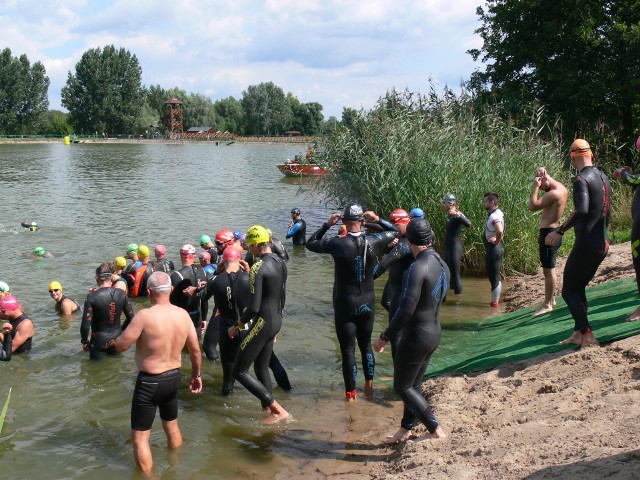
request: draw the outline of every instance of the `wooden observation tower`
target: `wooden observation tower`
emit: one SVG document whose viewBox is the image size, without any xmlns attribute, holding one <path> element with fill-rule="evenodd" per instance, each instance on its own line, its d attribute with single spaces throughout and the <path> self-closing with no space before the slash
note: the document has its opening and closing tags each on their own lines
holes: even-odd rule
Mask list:
<svg viewBox="0 0 640 480">
<path fill-rule="evenodd" d="M 175 98 L 171 98 L 164 103 L 164 123 L 165 127 L 170 133 L 170 139 L 180 138 L 183 134 L 183 117 L 182 106 L 183 102 Z"/>
</svg>

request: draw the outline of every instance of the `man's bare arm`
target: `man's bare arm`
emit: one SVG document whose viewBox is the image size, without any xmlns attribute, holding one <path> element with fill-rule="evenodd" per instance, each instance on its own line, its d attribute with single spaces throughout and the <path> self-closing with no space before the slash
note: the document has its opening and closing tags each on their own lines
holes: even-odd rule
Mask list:
<svg viewBox="0 0 640 480">
<path fill-rule="evenodd" d="M 201 367 L 201 360 L 202 358 L 195 327 L 189 318 L 189 331 L 186 342 L 189 353 L 192 371 L 189 385 L 189 389 L 192 393 L 197 394 L 202 390 Z"/>
</svg>

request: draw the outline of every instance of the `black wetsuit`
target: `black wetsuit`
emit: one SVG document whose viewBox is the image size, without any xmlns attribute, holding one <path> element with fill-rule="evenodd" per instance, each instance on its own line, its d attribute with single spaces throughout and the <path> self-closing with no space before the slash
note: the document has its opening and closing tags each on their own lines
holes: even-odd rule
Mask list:
<svg viewBox="0 0 640 480">
<path fill-rule="evenodd" d="M 450 275 L 448 267 L 432 247 L 420 252 L 404 277 L 400 304 L 383 336 L 391 340 L 402 331 L 394 361 L 394 389 L 401 397 L 404 403 L 404 411 L 401 426 L 410 431 L 417 420 L 422 421 L 430 433 L 436 432 L 438 425 L 429 404 L 422 393 L 422 380 L 432 355 L 438 347 L 441 336 L 441 328 L 439 320 L 439 310 L 447 292 Z"/>
<path fill-rule="evenodd" d="M 174 262 L 166 258 L 161 259 L 154 262 L 154 271 L 161 271 L 168 274 L 172 274 L 170 273 L 175 270 Z"/>
<path fill-rule="evenodd" d="M 306 222 L 302 219 L 297 219 L 292 227 L 288 229 L 286 236 L 287 239 L 292 238 L 292 244 L 298 246 L 305 245 L 306 241 Z"/>
<path fill-rule="evenodd" d="M 374 279 L 378 277 L 388 270 L 389 274 L 388 279 L 385 285 L 381 301 L 381 305 L 387 310 L 389 321 L 390 322 L 399 304 L 402 292 L 401 286 L 404 274 L 410 266 L 415 260 L 406 238 L 402 238 L 395 247 L 390 251 L 374 269 Z M 392 358 L 395 358 L 395 352 L 401 335 L 397 335 L 391 342 Z"/>
<path fill-rule="evenodd" d="M 210 261 L 213 265 L 219 263 L 218 258 L 219 260 L 219 254 L 217 249 L 215 245 L 207 249 L 204 250 L 209 253 L 211 257 Z"/>
<path fill-rule="evenodd" d="M 240 336 L 230 339 L 227 332 L 231 326 L 236 325 L 249 300 L 249 274 L 241 270 L 234 273 L 223 272 L 209 282 L 207 290 L 207 296 L 213 296 L 215 301 L 215 309 L 205 334 L 203 345 L 207 357 L 211 359 L 206 347 L 209 335 L 209 330 L 217 329 L 216 341 L 220 346 L 220 359 L 222 364 L 223 374 L 222 395 L 229 395 L 233 390 L 234 381 L 231 372 L 240 341 Z"/>
<path fill-rule="evenodd" d="M 198 286 L 200 281 L 207 281 L 206 273 L 199 267 L 195 265 L 184 266 L 171 274 L 171 281 L 174 288 L 170 296 L 170 303 L 186 310 L 193 322 L 199 339 L 201 335 L 200 331 L 202 322 L 206 317 L 208 310 L 208 304 L 204 297 L 204 289 L 192 296 L 188 296 L 183 293 L 184 289 L 191 286 Z"/>
<path fill-rule="evenodd" d="M 33 225 L 30 223 L 21 222 L 21 226 L 28 229 L 31 231 L 36 231 L 38 230 L 38 226 L 37 225 Z"/>
<path fill-rule="evenodd" d="M 273 236 L 270 245 L 273 253 L 274 253 L 281 259 L 285 261 L 289 261 L 289 256 L 287 251 L 281 241 L 274 237 Z"/>
<path fill-rule="evenodd" d="M 593 277 L 608 251 L 609 245 L 607 229 L 611 211 L 610 198 L 611 188 L 607 176 L 598 169 L 592 166 L 586 166 L 575 178 L 573 184 L 573 198 L 575 210 L 564 224 L 555 231 L 561 233 L 574 226 L 575 235 L 575 243 L 566 263 L 563 276 L 562 296 L 566 303 L 575 321 L 574 330 L 578 330 L 583 334 L 591 330 L 587 316 L 588 305 L 586 295 L 586 286 Z"/>
<path fill-rule="evenodd" d="M 99 359 L 108 354 L 113 355 L 117 354 L 113 341 L 121 334 L 134 316 L 134 312 L 126 294 L 123 290 L 112 287 L 102 287 L 87 295 L 80 331 L 82 344 L 89 342 L 91 359 Z M 126 321 L 121 325 L 121 316 L 124 312 Z M 91 336 L 89 341 L 90 332 Z"/>
<path fill-rule="evenodd" d="M 349 233 L 342 237 L 323 237 L 328 230 L 327 224 L 324 225 L 310 237 L 305 246 L 311 252 L 332 254 L 335 266 L 333 297 L 335 327 L 341 351 L 343 376 L 346 391 L 349 396 L 355 394 L 357 369 L 355 358 L 355 346 L 356 340 L 361 353 L 365 380 L 373 380 L 375 366 L 375 360 L 371 346 L 371 337 L 374 321 L 374 313 L 375 303 L 373 270 L 376 263 L 376 256 L 397 236 L 398 232 L 385 231 L 373 235 L 353 234 Z"/>
<path fill-rule="evenodd" d="M 55 309 L 58 314 L 62 314 L 62 306 L 63 302 L 67 299 L 71 300 L 76 306 L 76 307 L 72 312 L 72 313 L 76 312 L 80 309 L 80 305 L 74 300 L 67 296 L 63 295 L 60 301 L 55 303 Z"/>
<path fill-rule="evenodd" d="M 142 263 L 141 261 L 137 260 L 125 266 L 120 276 L 126 281 L 128 289 L 130 291 L 133 286 L 135 272 L 139 267 Z"/>
<path fill-rule="evenodd" d="M 639 292 L 640 294 L 640 188 L 637 188 L 640 183 L 640 174 L 632 174 L 624 170 L 621 173 L 621 178 L 623 182 L 633 187 L 634 191 L 634 195 L 631 207 L 632 224 L 631 237 L 631 246 L 634 269 L 636 273 L 636 280 Z"/>
<path fill-rule="evenodd" d="M 449 268 L 451 275 L 451 286 L 456 294 L 462 293 L 462 286 L 460 276 L 460 267 L 463 250 L 460 238 L 461 231 L 463 227 L 469 228 L 472 224 L 467 217 L 459 211 L 458 213 L 452 216 L 448 215 L 445 233 L 444 245 L 446 262 Z"/>
<path fill-rule="evenodd" d="M 261 401 L 263 408 L 273 404 L 272 387 L 269 371 L 269 365 L 272 356 L 274 340 L 282 325 L 282 311 L 285 301 L 285 286 L 287 271 L 285 263 L 272 253 L 261 256 L 251 268 L 250 277 L 250 301 L 241 318 L 241 323 L 246 324 L 252 321 L 250 329 L 246 335 L 242 335 L 240 343 L 232 369 L 232 375 L 237 380 L 248 390 Z M 256 378 L 247 371 L 253 362 Z"/>
<path fill-rule="evenodd" d="M 155 264 L 151 262 L 146 263 L 148 264 L 141 264 L 138 268 L 131 272 L 133 276 L 133 284 L 129 291 L 129 295 L 132 297 L 144 297 L 148 296 L 147 287 L 148 279 L 154 271 Z"/>
<path fill-rule="evenodd" d="M 19 354 L 25 352 L 30 351 L 32 347 L 32 337 L 30 337 L 14 352 L 12 352 L 12 348 L 13 340 L 16 336 L 18 327 L 21 322 L 25 320 L 32 320 L 24 313 L 14 320 L 6 320 L 12 325 L 12 329 L 10 333 L 5 335 L 2 348 L 0 352 L 0 361 L 10 361 L 12 354 Z"/>
</svg>

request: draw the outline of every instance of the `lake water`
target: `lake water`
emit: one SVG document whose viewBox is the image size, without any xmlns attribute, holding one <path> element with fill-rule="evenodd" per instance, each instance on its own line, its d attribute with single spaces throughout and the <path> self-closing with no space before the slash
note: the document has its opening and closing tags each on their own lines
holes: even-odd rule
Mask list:
<svg viewBox="0 0 640 480">
<path fill-rule="evenodd" d="M 12 385 L 12 399 L 0 443 L 0 471 L 3 478 L 113 478 L 114 474 L 135 478 L 129 423 L 130 405 L 136 371 L 132 352 L 93 363 L 80 348 L 79 317 L 63 321 L 56 315 L 47 290 L 50 280 L 61 281 L 65 293 L 82 304 L 89 288 L 93 286 L 96 266 L 124 254 L 127 244 L 167 245 L 168 257 L 179 263 L 178 248 L 186 242 L 197 246 L 201 234 L 211 235 L 223 228 L 245 229 L 260 222 L 284 240 L 291 208 L 300 207 L 311 234 L 331 212 L 310 192 L 308 180 L 283 178 L 275 165 L 305 151 L 299 145 L 185 144 L 79 144 L 68 146 L 60 144 L 0 145 L 0 188 L 2 193 L 0 279 L 7 282 L 36 325 L 33 351 L 0 364 L 0 407 Z M 273 394 L 297 421 L 274 429 L 260 426 L 260 403 L 238 384 L 232 397 L 220 397 L 221 365 L 203 360 L 204 393 L 194 396 L 185 389 L 190 363 L 184 356 L 179 422 L 186 442 L 179 452 L 168 452 L 158 417 L 151 438 L 156 470 L 161 478 L 283 478 L 348 473 L 353 465 L 385 460 L 369 455 L 359 442 L 373 430 L 385 426 L 395 432 L 401 407 L 390 387 L 391 361 L 389 352 L 378 356 L 376 388 L 373 401 L 360 400 L 356 405 L 345 404 L 338 343 L 335 337 L 331 301 L 333 262 L 329 255 L 318 255 L 284 242 L 290 251 L 288 290 L 284 324 L 275 347 L 295 388 L 287 394 L 276 387 Z M 447 302 L 440 312 L 444 330 L 442 343 L 432 362 L 437 362 L 456 341 L 456 331 L 474 329 L 481 318 L 490 315 L 488 280 L 464 279 L 465 294 Z M 54 255 L 48 260 L 33 260 L 27 256 L 38 245 Z M 386 312 L 378 307 L 374 337 L 387 322 Z M 33 234 L 20 227 L 20 221 L 36 221 L 41 229 Z M 381 293 L 385 276 L 377 282 L 377 299 Z M 147 304 L 136 300 L 136 310 Z"/>
</svg>

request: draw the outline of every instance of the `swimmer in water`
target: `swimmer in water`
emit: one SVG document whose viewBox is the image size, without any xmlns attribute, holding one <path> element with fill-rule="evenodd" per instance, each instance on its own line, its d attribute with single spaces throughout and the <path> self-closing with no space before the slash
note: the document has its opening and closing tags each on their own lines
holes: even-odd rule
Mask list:
<svg viewBox="0 0 640 480">
<path fill-rule="evenodd" d="M 49 285 L 48 289 L 51 297 L 55 302 L 55 309 L 58 314 L 67 316 L 79 311 L 80 307 L 76 301 L 69 297 L 63 294 L 63 288 L 59 281 L 52 281 Z"/>
<path fill-rule="evenodd" d="M 4 298 L 5 296 L 10 295 L 10 289 L 7 283 L 0 281 L 0 299 Z"/>
<path fill-rule="evenodd" d="M 116 257 L 114 261 L 114 273 L 112 276 L 112 285 L 114 288 L 118 288 L 122 290 L 126 293 L 128 293 L 128 285 L 126 279 L 122 277 L 123 271 L 127 264 L 125 257 Z"/>
<path fill-rule="evenodd" d="M 154 263 L 154 271 L 162 271 L 170 275 L 175 269 L 173 261 L 166 258 L 166 246 L 159 244 L 154 249 L 154 253 L 156 260 Z"/>
<path fill-rule="evenodd" d="M 301 212 L 299 208 L 293 208 L 290 213 L 291 213 L 291 221 L 288 228 L 286 236 L 287 239 L 291 238 L 294 246 L 304 246 L 306 242 L 306 222 L 301 217 Z"/>
<path fill-rule="evenodd" d="M 12 295 L 8 295 L 0 300 L 0 319 L 7 320 L 2 326 L 2 349 L 0 352 L 0 360 L 5 361 L 10 361 L 12 354 L 19 354 L 31 350 L 32 346 L 32 339 L 34 335 L 34 325 L 31 319 L 22 310 L 17 299 Z"/>
<path fill-rule="evenodd" d="M 29 231 L 34 232 L 38 230 L 39 228 L 36 222 L 22 222 L 21 225 L 23 227 L 29 230 Z"/>
<path fill-rule="evenodd" d="M 27 256 L 30 258 L 38 260 L 39 259 L 48 259 L 53 258 L 53 256 L 50 252 L 46 252 L 44 248 L 39 246 L 39 247 L 34 248 L 34 250 Z"/>
<path fill-rule="evenodd" d="M 133 278 L 133 285 L 129 292 L 130 296 L 134 298 L 137 297 L 147 297 L 147 290 L 146 286 L 148 279 L 154 270 L 154 264 L 150 260 L 150 253 L 149 248 L 145 245 L 140 245 L 138 249 L 138 256 L 140 264 L 138 267 L 131 271 Z"/>
</svg>

